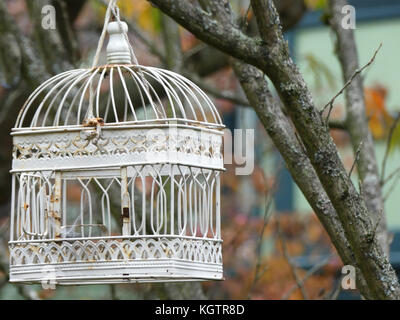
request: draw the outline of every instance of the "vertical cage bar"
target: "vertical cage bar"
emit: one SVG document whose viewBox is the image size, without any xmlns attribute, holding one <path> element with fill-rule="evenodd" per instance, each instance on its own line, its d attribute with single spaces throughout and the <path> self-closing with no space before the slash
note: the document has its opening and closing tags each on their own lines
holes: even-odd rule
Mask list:
<svg viewBox="0 0 400 320">
<path fill-rule="evenodd" d="M 18 194 L 16 210 L 16 235 L 18 239 L 21 235 L 21 210 L 22 192 L 22 180 L 21 175 L 19 175 L 18 180 Z"/>
<path fill-rule="evenodd" d="M 12 185 L 11 190 L 12 188 L 11 197 L 11 209 L 10 228 L 10 237 L 11 241 L 15 240 L 14 237 L 14 228 L 15 210 L 15 195 L 16 191 L 15 186 L 15 174 L 12 174 Z"/>
<path fill-rule="evenodd" d="M 123 223 L 122 230 L 122 235 L 130 235 L 131 231 L 130 212 L 130 203 L 128 187 L 127 171 L 127 167 L 121 167 L 121 203 L 122 225 Z"/>
<path fill-rule="evenodd" d="M 20 209 L 19 207 L 20 213 L 19 212 L 20 220 L 20 224 L 19 222 L 20 228 L 20 230 L 19 235 L 24 239 L 25 234 L 24 231 L 26 220 L 25 222 L 26 212 L 26 207 L 25 203 L 26 189 L 25 175 L 23 173 L 21 176 L 20 184 L 21 196 Z"/>
<path fill-rule="evenodd" d="M 31 178 L 28 174 L 27 178 L 25 200 L 23 206 L 24 206 L 25 214 L 24 229 L 24 233 L 27 231 L 32 232 L 32 221 L 31 214 L 32 216 L 31 203 L 31 185 L 30 187 L 31 182 Z M 29 238 L 33 239 L 32 237 Z M 27 233 L 26 236 L 28 236 Z"/>
<path fill-rule="evenodd" d="M 51 200 L 53 204 L 53 210 L 52 214 L 54 225 L 55 238 L 60 238 L 61 236 L 61 208 L 62 186 L 62 175 L 59 171 L 55 173 L 55 175 L 54 194 L 52 199 Z"/>
<path fill-rule="evenodd" d="M 218 173 L 216 177 L 216 200 L 215 205 L 216 223 L 216 235 L 217 239 L 220 239 L 221 237 L 221 225 L 220 206 L 220 174 Z"/>
<path fill-rule="evenodd" d="M 62 213 L 63 217 L 62 222 L 63 227 L 66 228 L 67 224 L 67 180 L 65 179 L 63 180 L 62 189 L 62 195 L 63 193 L 62 200 Z"/>
<path fill-rule="evenodd" d="M 174 165 L 171 165 L 170 180 L 170 234 L 173 235 L 174 235 L 174 193 L 174 177 L 175 179 L 174 172 Z"/>
</svg>

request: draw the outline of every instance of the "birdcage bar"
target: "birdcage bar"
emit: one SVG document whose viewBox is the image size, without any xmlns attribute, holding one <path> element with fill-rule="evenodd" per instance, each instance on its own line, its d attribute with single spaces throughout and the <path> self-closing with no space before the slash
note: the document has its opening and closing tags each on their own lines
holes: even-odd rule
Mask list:
<svg viewBox="0 0 400 320">
<path fill-rule="evenodd" d="M 101 87 L 106 82 L 110 88 L 109 97 L 116 123 L 124 122 L 124 118 L 118 116 L 115 92 L 114 69 L 118 70 L 118 83 L 123 89 L 129 106 L 132 121 L 137 122 L 160 120 L 166 118 L 164 104 L 149 80 L 144 86 L 139 76 L 131 67 L 123 66 L 106 66 L 95 68 L 89 71 L 84 69 L 72 72 L 66 72 L 55 79 L 46 82 L 34 91 L 21 111 L 16 123 L 16 128 L 22 128 L 27 113 L 40 94 L 45 93 L 44 97 L 38 106 L 29 127 L 44 127 L 50 113 L 58 98 L 62 96 L 62 98 L 54 118 L 53 126 L 61 126 L 70 125 L 69 121 L 73 108 L 77 108 L 76 126 L 80 124 L 82 119 L 82 110 L 91 89 L 95 87 L 94 109 L 97 117 L 103 117 L 108 120 L 101 111 Z M 151 67 L 135 66 L 149 79 L 157 81 L 162 87 L 171 109 L 172 115 L 171 119 L 192 120 L 209 125 L 213 123 L 222 124 L 218 113 L 209 98 L 193 83 L 183 77 L 161 69 Z M 134 93 L 133 88 L 138 89 L 141 105 L 135 107 L 130 97 Z M 129 89 L 125 78 L 122 74 L 122 69 L 131 75 L 135 85 Z M 71 101 L 64 123 L 60 123 L 63 106 L 67 101 Z M 138 107 L 145 109 L 145 118 L 138 120 L 135 111 Z M 149 103 L 154 113 L 153 117 L 148 117 L 147 105 Z M 185 110 L 182 101 L 186 102 L 190 111 L 190 116 Z M 212 122 L 208 120 L 205 109 L 211 114 Z M 105 73 L 109 73 L 109 80 L 104 82 Z M 42 114 L 48 100 L 50 100 L 49 105 L 43 115 Z M 56 81 L 56 83 L 49 91 L 45 90 Z M 197 116 L 196 108 L 200 113 L 201 119 Z M 162 119 L 159 113 L 158 109 L 162 111 Z M 194 107 L 203 104 L 202 108 Z M 41 118 L 42 124 L 38 124 Z"/>
<path fill-rule="evenodd" d="M 200 263 L 207 258 L 215 268 L 221 260 L 220 252 L 219 207 L 219 173 L 211 170 L 175 165 L 175 170 L 162 170 L 161 166 L 146 165 L 148 170 L 143 170 L 144 165 L 121 168 L 121 176 L 101 184 L 99 177 L 81 178 L 72 178 L 60 171 L 46 172 L 19 173 L 13 174 L 21 186 L 15 186 L 19 191 L 18 204 L 12 207 L 11 254 L 11 265 L 14 281 L 25 282 L 24 273 L 17 273 L 21 267 L 27 267 L 25 276 L 31 281 L 40 276 L 35 268 L 45 263 L 49 266 L 60 267 L 65 274 L 70 272 L 64 261 L 66 257 L 62 250 L 72 250 L 69 254 L 76 255 L 70 263 L 90 264 L 93 269 L 93 280 L 88 274 L 85 280 L 88 283 L 106 283 L 119 280 L 102 278 L 92 260 L 91 253 L 85 254 L 81 252 L 86 243 L 90 243 L 92 249 L 98 253 L 95 260 L 99 263 L 112 260 L 112 255 L 108 256 L 101 251 L 114 246 L 121 250 L 121 242 L 128 241 L 147 248 L 143 257 L 137 258 L 138 249 L 131 248 L 137 254 L 121 255 L 118 260 L 137 263 L 167 259 L 181 262 Z M 112 184 L 120 189 L 122 214 L 127 207 L 129 216 L 123 218 L 120 232 L 117 236 L 115 228 L 111 237 L 111 216 L 109 192 Z M 63 202 L 57 200 L 58 196 L 68 194 L 68 185 L 71 181 L 80 186 L 80 210 L 72 225 L 67 222 L 71 212 L 67 210 L 68 197 L 61 197 Z M 166 251 L 170 250 L 175 245 L 182 248 L 169 255 L 152 256 L 152 246 L 160 240 Z M 92 197 L 94 193 L 93 184 L 99 186 L 102 191 L 100 205 L 93 207 L 98 201 Z M 102 225 L 107 231 L 103 236 L 93 236 L 92 229 Z M 76 282 L 61 277 L 58 280 L 60 284 L 72 284 Z M 128 281 L 149 281 L 144 274 Z M 31 248 L 26 250 L 28 244 L 35 244 L 41 251 L 36 252 Z M 71 233 L 67 230 L 70 226 L 80 230 L 80 233 Z M 213 257 L 203 258 L 209 246 Z M 175 274 L 171 277 L 175 279 L 185 279 L 184 275 Z M 185 253 L 184 247 L 190 245 L 192 253 Z M 216 268 L 212 277 L 218 278 L 220 271 Z M 167 200 L 166 190 L 169 185 L 172 190 Z M 136 194 L 142 199 L 137 209 Z M 95 218 L 100 219 L 101 223 L 96 223 Z M 165 276 L 161 274 L 160 279 L 165 280 Z M 14 219 L 17 225 L 14 231 Z M 51 198 L 55 201 L 44 201 Z M 170 172 L 167 176 L 162 172 Z M 138 190 L 139 185 L 143 191 Z M 42 206 L 47 202 L 47 207 Z"/>
<path fill-rule="evenodd" d="M 126 208 L 127 220 L 123 223 L 121 236 L 136 236 L 147 235 L 149 230 L 151 235 L 173 235 L 178 230 L 177 235 L 195 237 L 218 238 L 220 234 L 219 218 L 219 195 L 218 191 L 219 177 L 219 172 L 176 165 L 169 175 L 164 175 L 161 167 L 147 165 L 147 171 L 141 166 L 121 168 L 121 178 L 113 178 L 104 186 L 97 177 L 83 178 L 71 178 L 58 171 L 46 175 L 41 173 L 22 173 L 13 175 L 19 183 L 18 191 L 19 195 L 17 205 L 12 207 L 12 241 L 15 233 L 17 241 L 32 240 L 39 238 L 54 239 L 60 239 L 66 234 L 60 231 L 68 226 L 67 205 L 68 197 L 62 197 L 68 190 L 68 181 L 74 181 L 81 187 L 79 208 L 79 213 L 81 232 L 81 237 L 91 237 L 91 232 L 94 225 L 94 211 L 100 212 L 97 218 L 101 218 L 101 223 L 111 235 L 110 188 L 114 182 L 121 191 L 121 211 Z M 92 198 L 93 188 L 93 183 L 101 188 L 102 192 L 100 202 L 102 207 L 94 209 L 93 205 L 98 201 Z M 149 193 L 139 192 L 136 185 L 137 181 L 143 190 L 149 188 Z M 141 198 L 141 206 L 134 206 L 139 202 L 135 198 L 137 193 Z M 172 187 L 168 200 L 166 192 L 168 185 Z M 85 225 L 89 227 L 87 236 L 83 229 Z M 146 217 L 150 218 L 150 224 L 146 227 Z M 87 216 L 88 223 L 84 223 L 84 216 Z M 87 210 L 83 209 L 87 202 Z M 14 221 L 16 221 L 16 229 L 14 229 Z M 176 210 L 168 210 L 176 207 Z M 176 218 L 177 225 L 174 224 Z"/>
</svg>

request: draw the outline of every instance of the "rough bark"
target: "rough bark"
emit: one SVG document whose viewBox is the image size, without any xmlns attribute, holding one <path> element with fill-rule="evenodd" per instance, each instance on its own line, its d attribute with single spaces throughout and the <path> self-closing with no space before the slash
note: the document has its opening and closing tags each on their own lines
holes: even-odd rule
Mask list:
<svg viewBox="0 0 400 320">
<path fill-rule="evenodd" d="M 362 142 L 363 144 L 358 153 L 357 168 L 358 173 L 361 180 L 365 200 L 373 221 L 377 226 L 375 235 L 388 256 L 389 254 L 389 247 L 382 191 L 375 152 L 373 138 L 368 126 L 362 77 L 358 75 L 353 80 L 347 88 L 345 92 L 347 114 L 346 119 L 346 128 L 349 133 L 354 151 L 355 153 Z M 344 82 L 351 78 L 355 71 L 360 68 L 356 43 L 353 30 L 342 28 L 341 24 L 343 16 L 341 12 L 343 6 L 348 4 L 346 0 L 329 0 L 330 16 L 330 25 L 336 36 L 336 51 L 341 65 Z"/>
<path fill-rule="evenodd" d="M 400 299 L 400 286 L 394 271 L 374 234 L 375 227 L 364 201 L 349 178 L 341 161 L 335 145 L 327 127 L 319 112 L 315 107 L 310 93 L 301 74 L 289 56 L 287 44 L 283 37 L 278 15 L 271 0 L 251 0 L 253 10 L 256 16 L 262 41 L 253 39 L 245 35 L 231 23 L 220 24 L 208 14 L 192 4 L 181 0 L 149 0 L 163 11 L 204 41 L 231 55 L 259 68 L 271 79 L 295 126 L 305 146 L 307 154 L 342 223 L 347 238 L 352 246 L 357 263 L 361 270 L 371 293 L 370 297 L 380 299 Z M 226 8 L 217 13 L 224 15 L 230 10 Z"/>
</svg>

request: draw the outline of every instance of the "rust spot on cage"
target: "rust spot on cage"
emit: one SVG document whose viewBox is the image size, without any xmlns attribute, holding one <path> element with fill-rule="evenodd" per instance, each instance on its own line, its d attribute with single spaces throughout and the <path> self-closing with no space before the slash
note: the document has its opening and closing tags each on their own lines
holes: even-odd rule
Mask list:
<svg viewBox="0 0 400 320">
<path fill-rule="evenodd" d="M 128 218 L 128 220 L 130 216 L 130 212 L 129 207 L 123 207 L 122 211 L 122 215 L 124 219 Z"/>
<path fill-rule="evenodd" d="M 102 126 L 104 125 L 104 119 L 99 117 L 95 117 L 97 118 L 84 119 L 83 124 L 84 127 L 95 127 L 99 125 Z"/>
<path fill-rule="evenodd" d="M 52 195 L 50 197 L 50 202 L 55 203 L 59 202 L 60 200 L 60 198 L 56 196 Z"/>
</svg>

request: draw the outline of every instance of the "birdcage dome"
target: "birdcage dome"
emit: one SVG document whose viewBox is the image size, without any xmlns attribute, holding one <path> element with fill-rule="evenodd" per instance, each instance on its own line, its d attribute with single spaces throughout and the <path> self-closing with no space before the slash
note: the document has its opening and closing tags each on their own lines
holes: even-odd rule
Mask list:
<svg viewBox="0 0 400 320">
<path fill-rule="evenodd" d="M 55 284 L 85 284 L 163 281 L 180 281 L 222 279 L 222 264 L 220 218 L 220 173 L 224 170 L 222 155 L 222 122 L 217 110 L 205 93 L 193 83 L 177 73 L 132 62 L 126 35 L 127 26 L 120 21 L 105 24 L 111 37 L 107 48 L 108 64 L 64 72 L 46 81 L 35 90 L 21 109 L 13 130 L 12 196 L 10 236 L 10 282 L 37 283 L 50 280 Z"/>
<path fill-rule="evenodd" d="M 201 89 L 188 79 L 174 72 L 158 68 L 131 64 L 109 64 L 92 68 L 71 70 L 52 77 L 37 88 L 31 95 L 21 110 L 13 131 L 23 131 L 27 128 L 55 128 L 87 125 L 89 104 L 93 110 L 93 115 L 108 125 L 170 124 L 170 123 L 198 125 L 213 128 L 220 128 L 222 124 L 221 119 L 213 103 Z"/>
</svg>

